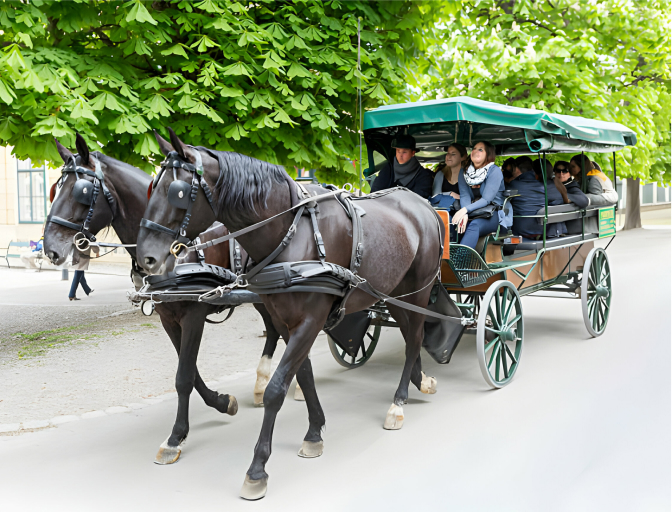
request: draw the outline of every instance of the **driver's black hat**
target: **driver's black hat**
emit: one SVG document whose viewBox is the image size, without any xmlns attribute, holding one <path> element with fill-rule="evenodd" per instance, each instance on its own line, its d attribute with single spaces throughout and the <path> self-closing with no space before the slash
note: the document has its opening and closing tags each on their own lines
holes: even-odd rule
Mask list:
<svg viewBox="0 0 672 513">
<path fill-rule="evenodd" d="M 416 151 L 416 146 L 415 137 L 408 135 L 398 135 L 396 139 L 392 141 L 391 147 L 394 148 L 408 149 Z"/>
</svg>

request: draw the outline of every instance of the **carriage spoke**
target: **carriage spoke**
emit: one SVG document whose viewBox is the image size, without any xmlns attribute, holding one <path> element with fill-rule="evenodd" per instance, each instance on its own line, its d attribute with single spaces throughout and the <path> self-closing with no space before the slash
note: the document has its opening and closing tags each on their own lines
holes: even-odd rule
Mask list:
<svg viewBox="0 0 672 513">
<path fill-rule="evenodd" d="M 510 320 L 509 319 L 511 311 L 515 304 L 515 299 L 513 296 L 506 311 L 504 319 L 502 325 L 508 325 L 512 323 L 508 321 Z"/>
<path fill-rule="evenodd" d="M 510 357 L 513 363 L 514 364 L 510 367 L 514 367 L 512 366 L 518 363 L 518 361 L 517 360 L 511 351 L 507 343 L 505 346 L 506 350 Z M 517 340 L 519 340 L 518 338 Z"/>
<path fill-rule="evenodd" d="M 506 360 L 506 351 L 502 350 L 503 351 L 500 351 L 501 360 L 504 373 L 505 379 L 508 379 L 509 376 L 508 371 Z M 502 344 L 506 347 L 506 343 Z"/>
<path fill-rule="evenodd" d="M 499 289 L 498 291 L 497 289 L 495 296 L 495 308 L 497 316 L 497 322 L 500 327 L 501 327 L 502 317 L 502 302 Z"/>
<path fill-rule="evenodd" d="M 507 311 L 507 301 L 509 293 L 509 289 L 505 286 L 501 305 L 501 309 L 500 326 L 505 326 L 506 322 L 505 316 Z"/>
<path fill-rule="evenodd" d="M 522 316 L 519 314 L 518 313 L 506 326 L 506 330 L 515 324 L 517 324 L 519 320 L 520 320 Z"/>
<path fill-rule="evenodd" d="M 497 337 L 490 342 L 485 346 L 485 353 L 487 353 L 499 340 L 500 339 L 498 335 Z"/>
<path fill-rule="evenodd" d="M 500 381 L 499 376 L 500 367 L 500 363 L 501 359 L 500 358 L 496 358 L 496 362 L 495 379 L 496 381 Z"/>
<path fill-rule="evenodd" d="M 488 367 L 488 370 L 492 365 L 493 361 L 495 360 L 500 349 L 500 344 L 496 345 L 492 353 L 487 367 Z"/>
<path fill-rule="evenodd" d="M 488 305 L 488 313 L 494 327 L 498 329 L 498 330 L 501 329 L 501 325 L 500 325 L 498 320 L 496 319 L 494 314 L 490 305 Z"/>
</svg>

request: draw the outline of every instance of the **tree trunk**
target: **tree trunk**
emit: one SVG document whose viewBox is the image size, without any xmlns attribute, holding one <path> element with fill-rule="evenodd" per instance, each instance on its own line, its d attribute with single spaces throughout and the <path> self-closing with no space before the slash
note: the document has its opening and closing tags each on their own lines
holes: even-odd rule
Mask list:
<svg viewBox="0 0 672 513">
<path fill-rule="evenodd" d="M 624 230 L 642 228 L 640 210 L 640 179 L 626 178 L 626 208 Z"/>
</svg>

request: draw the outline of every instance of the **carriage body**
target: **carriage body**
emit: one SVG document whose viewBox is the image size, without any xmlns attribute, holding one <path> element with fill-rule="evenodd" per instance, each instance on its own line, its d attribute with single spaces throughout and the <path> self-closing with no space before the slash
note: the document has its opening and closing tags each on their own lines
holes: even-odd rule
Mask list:
<svg viewBox="0 0 672 513">
<path fill-rule="evenodd" d="M 476 249 L 449 242 L 448 213 L 439 212 L 447 228 L 440 276 L 440 283 L 462 315 L 463 332 L 475 331 L 480 365 L 485 379 L 492 387 L 500 387 L 510 382 L 517 369 L 522 349 L 524 321 L 520 297 L 543 291 L 562 296 L 582 299 L 585 326 L 592 336 L 600 336 L 606 328 L 611 300 L 611 276 L 605 250 L 594 246 L 596 240 L 615 237 L 615 215 L 617 206 L 579 208 L 575 205 L 548 206 L 547 189 L 544 208 L 532 216 L 513 216 L 535 218 L 543 228 L 543 237 L 537 241 L 525 241 L 502 228 L 480 239 Z M 470 149 L 476 141 L 485 140 L 495 145 L 497 156 L 535 155 L 545 160 L 547 154 L 588 152 L 613 153 L 613 183 L 617 183 L 615 152 L 637 143 L 634 132 L 619 124 L 508 106 L 465 97 L 387 106 L 364 113 L 364 135 L 368 156 L 368 167 L 363 174 L 370 178 L 394 158 L 393 140 L 400 134 L 412 135 L 416 139 L 417 157 L 425 166 L 441 162 L 450 143 L 459 143 Z M 556 222 L 571 222 L 574 228 L 572 235 L 547 239 L 545 226 Z M 378 305 L 378 312 L 370 315 L 372 324 L 394 325 L 393 320 L 380 313 L 382 305 Z M 372 354 L 362 345 L 361 365 Z M 505 199 L 504 209 L 516 192 L 512 191 Z M 541 165 L 546 189 L 546 167 Z"/>
</svg>

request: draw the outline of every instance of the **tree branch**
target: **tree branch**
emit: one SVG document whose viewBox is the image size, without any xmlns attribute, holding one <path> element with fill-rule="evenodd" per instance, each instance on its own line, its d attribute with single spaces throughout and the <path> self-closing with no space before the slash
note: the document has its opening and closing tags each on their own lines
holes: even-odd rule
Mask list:
<svg viewBox="0 0 672 513">
<path fill-rule="evenodd" d="M 533 24 L 550 32 L 553 36 L 557 37 L 558 35 L 555 31 L 536 20 L 524 19 L 516 19 L 517 24 L 518 23 L 529 23 Z"/>
</svg>

